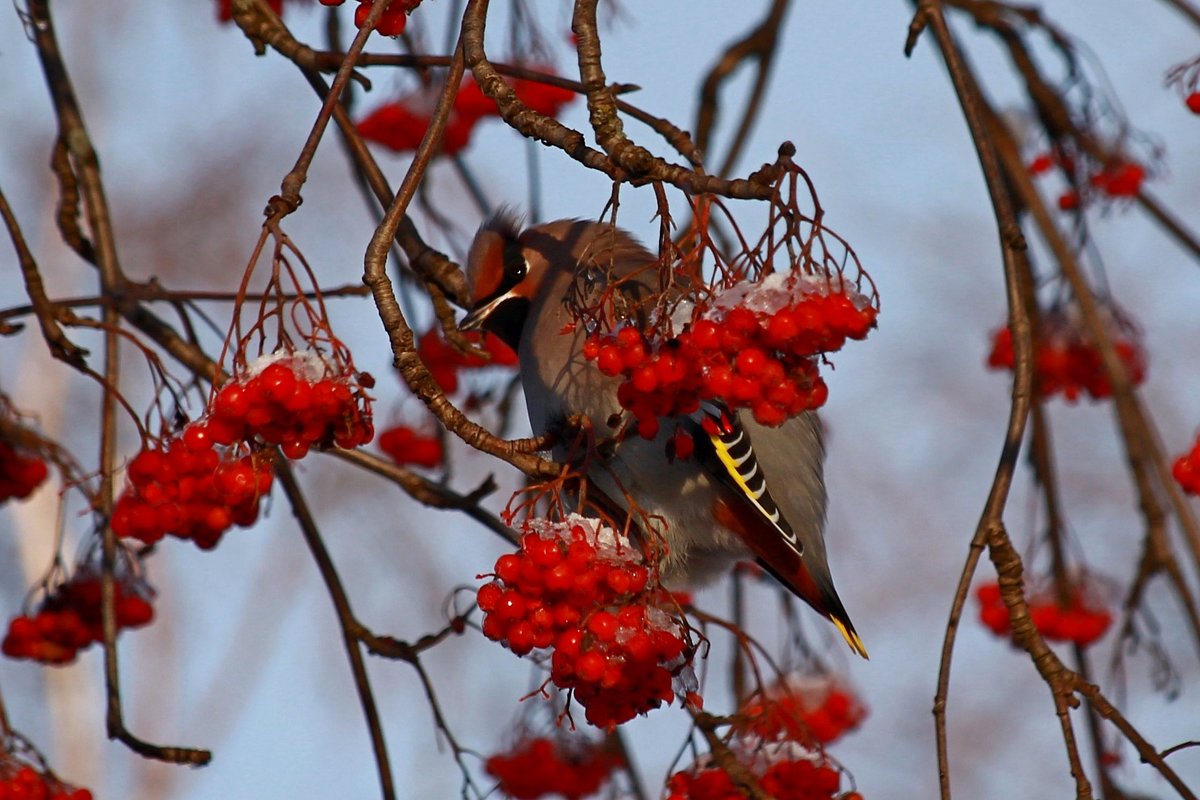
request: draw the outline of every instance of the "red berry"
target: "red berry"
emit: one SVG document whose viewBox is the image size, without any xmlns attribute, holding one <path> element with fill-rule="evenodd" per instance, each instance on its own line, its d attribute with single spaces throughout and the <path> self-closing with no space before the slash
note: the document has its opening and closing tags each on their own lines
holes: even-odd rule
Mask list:
<svg viewBox="0 0 1200 800">
<path fill-rule="evenodd" d="M 581 654 L 577 662 L 576 673 L 582 681 L 590 683 L 598 682 L 603 676 L 608 665 L 604 655 L 594 650 Z"/>
</svg>

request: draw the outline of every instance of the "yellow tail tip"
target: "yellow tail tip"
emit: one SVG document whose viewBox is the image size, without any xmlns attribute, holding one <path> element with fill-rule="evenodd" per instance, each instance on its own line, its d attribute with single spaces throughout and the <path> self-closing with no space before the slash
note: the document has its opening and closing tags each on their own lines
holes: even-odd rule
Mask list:
<svg viewBox="0 0 1200 800">
<path fill-rule="evenodd" d="M 869 660 L 869 656 L 864 644 L 858 634 L 846 623 L 831 616 L 830 621 L 834 624 L 849 646 L 853 651 L 865 659 Z"/>
</svg>

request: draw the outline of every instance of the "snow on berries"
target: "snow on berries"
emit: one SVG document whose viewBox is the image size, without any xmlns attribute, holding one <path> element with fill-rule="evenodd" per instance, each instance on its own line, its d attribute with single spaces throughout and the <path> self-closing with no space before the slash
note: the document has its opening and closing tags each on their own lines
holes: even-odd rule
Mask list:
<svg viewBox="0 0 1200 800">
<path fill-rule="evenodd" d="M 0 751 L 0 797 L 4 800 L 93 800 L 93 794 L 87 789 L 73 787 L 61 781 L 41 763 L 33 763 L 9 749 Z"/>
<path fill-rule="evenodd" d="M 598 521 L 573 514 L 561 523 L 538 518 L 523 524 L 519 551 L 501 556 L 494 565 L 494 580 L 480 587 L 476 601 L 483 614 L 482 633 L 522 657 L 536 650 L 550 655 L 550 683 L 571 692 L 591 724 L 608 730 L 675 698 L 674 680 L 688 681 L 691 653 L 684 625 L 657 604 L 660 594 L 640 550 L 625 537 Z"/>
<path fill-rule="evenodd" d="M 818 276 L 791 272 L 771 274 L 759 281 L 742 281 L 697 306 L 681 332 L 671 337 L 650 337 L 631 325 L 610 333 L 595 333 L 588 337 L 582 353 L 607 375 L 624 377 L 616 395 L 621 405 L 633 415 L 639 434 L 651 440 L 659 433 L 659 418 L 693 414 L 702 401 L 719 401 L 732 409 L 749 408 L 758 424 L 776 426 L 804 411 L 821 407 L 829 393 L 819 373 L 818 358 L 841 349 L 847 340 L 862 340 L 875 325 L 877 310 L 871 301 L 839 276 Z"/>
<path fill-rule="evenodd" d="M 552 796 L 575 800 L 593 795 L 599 791 L 610 777 L 620 760 L 604 750 L 599 743 L 588 741 L 581 744 L 565 737 L 534 737 L 522 740 L 506 752 L 490 756 L 485 763 L 486 772 L 498 781 L 498 789 L 505 796 L 519 800 L 535 800 Z"/>
<path fill-rule="evenodd" d="M 205 424 L 207 436 L 222 446 L 244 441 L 249 446 L 279 446 L 286 457 L 293 459 L 303 458 L 311 449 L 352 448 L 369 443 L 374 437 L 370 398 L 365 392 L 375 384 L 367 373 L 357 373 L 349 366 L 340 367 L 327 361 L 314 351 L 294 351 L 282 350 L 259 358 L 239 377 L 222 385 L 213 398 Z"/>
<path fill-rule="evenodd" d="M 841 792 L 841 774 L 823 755 L 791 740 L 765 741 L 752 737 L 735 739 L 730 748 L 737 758 L 749 771 L 764 792 L 776 800 L 848 800 L 858 794 Z M 668 779 L 663 796 L 665 800 L 736 800 L 750 797 L 749 793 L 738 786 L 731 775 L 711 757 L 705 757 L 689 769 L 672 774 Z"/>
<path fill-rule="evenodd" d="M 103 639 L 101 611 L 101 579 L 98 569 L 83 568 L 70 579 L 51 589 L 33 612 L 19 615 L 11 619 L 0 649 L 4 655 L 14 659 L 27 659 L 50 665 L 65 665 L 74 661 L 79 651 Z M 118 630 L 142 627 L 152 621 L 154 613 L 151 601 L 155 592 L 142 580 L 131 574 L 118 574 L 114 580 L 114 611 Z"/>
<path fill-rule="evenodd" d="M 824 746 L 832 743 L 846 733 L 857 729 L 865 718 L 868 711 L 854 692 L 835 677 L 825 674 L 805 674 L 796 672 L 789 674 L 752 697 L 743 707 L 741 713 L 746 718 L 745 729 L 767 739 L 784 738 L 813 746 Z"/>
<path fill-rule="evenodd" d="M 1073 581 L 1068 591 L 1068 598 L 1065 604 L 1061 603 L 1054 587 L 1049 584 L 1031 593 L 1028 602 L 1031 620 L 1043 637 L 1050 641 L 1071 642 L 1081 646 L 1088 646 L 1102 637 L 1111 625 L 1113 616 L 1099 597 L 1100 593 L 1094 581 L 1080 578 Z M 991 582 L 979 586 L 976 591 L 976 597 L 980 605 L 980 621 L 999 637 L 1011 636 L 1011 625 L 1008 610 L 1002 599 L 999 583 Z"/>
<path fill-rule="evenodd" d="M 25 499 L 46 479 L 48 472 L 47 464 L 35 454 L 24 452 L 9 442 L 0 439 L 0 504 L 12 498 Z"/>
<path fill-rule="evenodd" d="M 1074 403 L 1084 394 L 1094 399 L 1103 399 L 1112 396 L 1112 388 L 1098 348 L 1085 337 L 1080 321 L 1064 309 L 1054 308 L 1045 313 L 1039 321 L 1038 334 L 1034 343 L 1035 390 L 1039 396 L 1048 398 L 1061 393 L 1068 403 Z M 1137 328 L 1119 311 L 1110 306 L 1106 319 L 1115 350 L 1126 370 L 1132 385 L 1140 385 L 1146 378 L 1147 364 Z M 987 360 L 989 368 L 1013 370 L 1015 364 L 1011 332 L 1006 326 L 992 333 L 992 347 Z"/>
</svg>

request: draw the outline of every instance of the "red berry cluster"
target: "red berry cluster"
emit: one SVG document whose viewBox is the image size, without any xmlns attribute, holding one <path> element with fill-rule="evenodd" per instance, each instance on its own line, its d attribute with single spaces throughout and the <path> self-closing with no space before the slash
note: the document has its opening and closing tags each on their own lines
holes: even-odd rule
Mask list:
<svg viewBox="0 0 1200 800">
<path fill-rule="evenodd" d="M 659 342 L 649 340 L 638 328 L 625 327 L 612 334 L 593 334 L 586 340 L 583 353 L 606 375 L 625 377 L 617 392 L 618 402 L 636 418 L 639 435 L 651 440 L 659 433 L 659 418 L 694 413 L 702 399 L 721 401 L 732 409 L 749 408 L 759 424 L 777 425 L 803 411 L 822 406 L 829 392 L 819 373 L 815 356 L 839 350 L 848 339 L 863 339 L 875 324 L 876 310 L 866 299 L 846 287 L 844 292 L 831 290 L 827 279 L 805 278 L 795 274 L 776 273 L 757 283 L 739 285 L 716 300 L 710 309 L 697 317 L 678 335 Z"/>
<path fill-rule="evenodd" d="M 440 328 L 433 327 L 418 339 L 417 352 L 444 393 L 453 394 L 459 388 L 459 371 L 465 369 L 479 369 L 489 367 L 509 367 L 518 365 L 517 354 L 499 338 L 490 332 L 476 342 L 491 356 L 487 359 L 481 357 L 464 355 L 455 350 L 442 338 Z"/>
<path fill-rule="evenodd" d="M 189 540 L 205 550 L 215 547 L 225 531 L 235 524 L 245 527 L 252 525 L 258 517 L 260 499 L 269 492 L 273 480 L 269 456 L 260 453 L 238 457 L 224 447 L 220 453 L 215 447 L 211 424 L 195 423 L 162 446 L 143 449 L 130 462 L 127 471 L 128 485 L 115 505 L 111 520 L 113 531 L 118 536 L 153 544 L 168 534 Z"/>
<path fill-rule="evenodd" d="M 423 435 L 404 425 L 398 425 L 380 433 L 378 440 L 379 447 L 399 465 L 415 465 L 427 468 L 436 468 L 442 464 L 444 456 L 442 442 L 438 437 Z"/>
<path fill-rule="evenodd" d="M 1101 638 L 1111 625 L 1112 614 L 1087 596 L 1082 587 L 1077 586 L 1072 592 L 1069 603 L 1065 606 L 1059 604 L 1052 590 L 1040 591 L 1029 599 L 1029 612 L 1033 624 L 1046 639 L 1053 641 L 1070 641 L 1085 647 Z M 1002 599 L 999 584 L 994 582 L 981 585 L 975 593 L 980 604 L 980 620 L 997 635 L 1006 637 L 1012 632 L 1008 611 Z"/>
<path fill-rule="evenodd" d="M 597 745 L 589 743 L 586 747 L 568 748 L 565 743 L 542 737 L 525 740 L 506 753 L 490 756 L 486 762 L 486 772 L 499 781 L 498 788 L 505 796 L 521 800 L 534 800 L 552 795 L 575 800 L 595 794 L 605 783 L 618 761 Z"/>
<path fill-rule="evenodd" d="M 595 521 L 573 515 L 564 523 L 536 520 L 526 523 L 519 550 L 497 559 L 493 581 L 479 588 L 477 602 L 484 615 L 482 630 L 486 637 L 501 642 L 520 657 L 537 649 L 551 649 L 551 681 L 560 688 L 568 689 L 584 708 L 588 722 L 607 730 L 674 699 L 673 676 L 686 666 L 684 633 L 680 624 L 655 604 L 657 593 L 640 553 L 627 539 Z"/>
<path fill-rule="evenodd" d="M 35 614 L 18 616 L 11 620 L 0 650 L 9 658 L 34 660 L 45 664 L 62 665 L 73 662 L 78 651 L 103 640 L 101 613 L 101 579 L 89 572 L 77 575 L 47 596 Z M 143 627 L 153 619 L 153 608 L 149 600 L 152 592 L 144 583 L 132 580 L 114 582 L 115 598 L 114 610 L 118 629 Z"/>
<path fill-rule="evenodd" d="M 1144 167 L 1137 163 L 1125 161 L 1117 161 L 1107 165 L 1100 171 L 1089 178 L 1089 182 L 1092 187 L 1111 198 L 1136 197 L 1146 176 L 1146 171 Z"/>
<path fill-rule="evenodd" d="M 866 716 L 866 709 L 854 693 L 835 679 L 824 675 L 811 676 L 795 674 L 785 678 L 755 697 L 743 708 L 742 713 L 747 719 L 746 729 L 765 739 L 784 738 L 810 745 L 828 745 L 846 733 L 859 727 Z"/>
<path fill-rule="evenodd" d="M 1147 175 L 1145 167 L 1133 161 L 1117 159 L 1087 177 L 1088 185 L 1101 195 L 1110 199 L 1136 197 Z M 1072 156 L 1056 149 L 1038 155 L 1030 162 L 1029 169 L 1033 175 L 1047 174 L 1057 165 L 1069 179 L 1074 175 L 1076 161 Z M 1084 199 L 1076 189 L 1072 188 L 1063 192 L 1057 199 L 1057 206 L 1063 211 L 1077 210 L 1082 204 Z"/>
<path fill-rule="evenodd" d="M 1177 458 L 1173 465 L 1173 475 L 1175 479 L 1187 493 L 1200 496 L 1200 437 L 1198 437 L 1191 450 Z"/>
<path fill-rule="evenodd" d="M 1039 396 L 1048 397 L 1061 393 L 1067 401 L 1073 403 L 1084 393 L 1096 400 L 1112 396 L 1112 387 L 1104 368 L 1098 348 L 1084 338 L 1077 324 L 1063 313 L 1054 311 L 1044 317 L 1034 349 L 1035 388 Z M 1116 352 L 1123 364 L 1133 385 L 1139 385 L 1145 380 L 1147 369 L 1145 355 L 1137 338 L 1136 330 L 1127 323 L 1118 320 L 1111 327 Z M 1015 362 L 1010 329 L 1005 327 L 994 331 L 992 348 L 987 361 L 989 368 L 1013 370 Z"/>
<path fill-rule="evenodd" d="M 36 487 L 46 479 L 48 472 L 45 462 L 33 455 L 24 455 L 7 442 L 0 440 L 0 503 L 12 498 L 24 499 L 30 495 Z"/>
<path fill-rule="evenodd" d="M 809 754 L 798 754 L 793 758 L 784 757 L 773 761 L 760 772 L 752 769 L 762 790 L 776 800 L 832 800 L 837 797 L 847 800 L 851 797 L 857 797 L 857 793 L 838 795 L 841 779 L 839 772 L 826 763 L 815 759 Z M 738 787 L 726 770 L 716 765 L 704 768 L 674 773 L 668 780 L 666 788 L 666 800 L 741 800 L 751 795 Z"/>
<path fill-rule="evenodd" d="M 421 91 L 381 106 L 357 123 L 356 128 L 362 137 L 397 152 L 411 152 L 417 149 L 431 121 L 438 96 L 432 91 Z M 441 144 L 441 153 L 453 156 L 467 147 L 476 125 L 486 118 L 499 116 L 498 106 L 468 77 L 461 86 L 444 128 Z M 532 110 L 549 117 L 556 117 L 564 106 L 575 98 L 574 91 L 531 80 L 517 79 L 510 84 L 519 100 Z"/>
<path fill-rule="evenodd" d="M 201 434 L 220 446 L 241 442 L 253 446 L 279 446 L 285 456 L 291 459 L 304 458 L 311 448 L 326 449 L 335 446 L 346 449 L 369 443 L 374 437 L 370 401 L 364 390 L 373 387 L 373 379 L 366 373 L 335 374 L 320 356 L 310 351 L 290 353 L 281 351 L 259 359 L 240 379 L 223 384 L 212 401 Z"/>
<path fill-rule="evenodd" d="M 93 800 L 93 795 L 89 790 L 82 788 L 75 788 L 63 783 L 49 773 L 40 771 L 31 765 L 18 760 L 10 754 L 0 754 L 0 800 Z"/>
<path fill-rule="evenodd" d="M 392 4 L 385 10 L 377 22 L 375 30 L 381 35 L 394 37 L 402 34 L 407 24 L 407 15 L 417 8 L 422 0 L 395 0 Z M 361 28 L 372 8 L 373 4 L 372 0 L 359 0 L 359 4 L 355 10 L 354 22 L 356 27 Z M 321 4 L 327 6 L 342 6 L 346 0 L 320 0 Z M 222 0 L 227 4 L 229 0 Z M 274 0 L 275 3 L 282 0 Z"/>
</svg>

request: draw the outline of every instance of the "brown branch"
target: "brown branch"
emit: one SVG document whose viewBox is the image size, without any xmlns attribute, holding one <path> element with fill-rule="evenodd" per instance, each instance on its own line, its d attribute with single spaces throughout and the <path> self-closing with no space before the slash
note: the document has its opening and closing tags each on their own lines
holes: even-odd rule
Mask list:
<svg viewBox="0 0 1200 800">
<path fill-rule="evenodd" d="M 702 83 L 695 127 L 697 147 L 703 153 L 707 153 L 709 141 L 719 113 L 718 95 L 722 86 L 742 64 L 754 59 L 756 72 L 751 92 L 747 95 L 740 122 L 718 174 L 723 176 L 729 174 L 741 153 L 750 130 L 758 115 L 777 47 L 783 19 L 789 5 L 789 0 L 774 0 L 762 21 L 741 38 L 730 45 L 710 69 Z"/>
<path fill-rule="evenodd" d="M 447 399 L 416 352 L 414 336 L 397 302 L 393 286 L 385 267 L 388 248 L 435 151 L 439 145 L 450 110 L 462 79 L 464 68 L 460 48 L 447 76 L 435 111 L 411 165 L 366 251 L 364 282 L 370 287 L 382 323 L 388 335 L 395 364 L 408 386 L 427 406 L 445 427 L 474 447 L 504 460 L 531 476 L 548 477 L 558 474 L 558 467 L 552 462 L 530 454 L 543 446 L 539 440 L 501 441 L 482 426 L 470 420 Z"/>
<path fill-rule="evenodd" d="M 1163 2 L 1185 17 L 1196 27 L 1200 29 L 1200 10 L 1195 6 L 1186 0 L 1163 0 Z"/>
<path fill-rule="evenodd" d="M 340 108 L 339 99 L 353 71 L 354 62 L 363 49 L 377 22 L 392 0 L 381 0 L 374 4 L 350 46 L 346 58 L 335 76 L 316 119 L 291 171 L 284 177 L 279 194 L 268 201 L 267 212 L 268 221 L 276 223 L 299 207 L 302 202 L 300 191 L 307 178 L 307 172 L 335 108 Z M 268 12 L 261 0 L 232 0 L 232 10 L 234 21 L 246 32 L 254 28 L 257 18 Z"/>
<path fill-rule="evenodd" d="M 98 161 L 57 42 L 47 0 L 28 0 L 26 8 L 36 49 L 54 105 L 59 127 L 59 139 L 64 144 L 73 178 L 69 184 L 73 191 L 76 179 L 93 244 L 91 251 L 100 274 L 101 291 L 106 294 L 119 293 L 124 285 L 125 279 L 120 267 Z M 122 715 L 115 634 L 113 570 L 116 550 L 115 535 L 105 521 L 103 535 L 102 619 L 104 634 L 104 653 L 108 736 L 119 740 L 143 756 L 176 763 L 203 765 L 211 759 L 211 753 L 205 750 L 158 746 L 137 738 L 125 726 Z M 118 330 L 120 320 L 116 310 L 109 305 L 104 311 L 104 381 L 107 387 L 102 393 L 100 431 L 100 511 L 106 521 L 112 510 L 117 440 L 117 388 L 119 379 Z"/>
<path fill-rule="evenodd" d="M 616 96 L 615 105 L 617 109 L 651 128 L 694 166 L 701 166 L 700 152 L 688 132 L 676 126 L 667 119 L 655 116 L 635 105 L 619 99 L 619 95 L 639 90 L 634 84 L 617 84 L 609 85 L 609 90 Z M 433 67 L 448 67 L 453 59 L 449 56 L 370 53 L 363 53 L 355 65 L 359 67 L 382 66 L 408 67 L 422 69 Z M 585 92 L 583 84 L 578 81 L 515 64 L 489 62 L 498 74 L 570 90 L 581 94 Z M 331 71 L 341 64 L 346 55 L 340 52 L 320 51 L 315 54 L 317 64 L 322 71 Z"/>
<path fill-rule="evenodd" d="M 1012 24 L 1013 15 L 1026 23 L 1039 25 L 1058 41 L 1064 52 L 1070 53 L 1070 40 L 1041 17 L 1038 10 L 981 0 L 955 0 L 952 4 L 972 15 L 979 25 L 994 32 L 1008 51 L 1014 67 L 1025 83 L 1027 93 L 1050 137 L 1055 141 L 1064 140 L 1076 143 L 1081 150 L 1098 163 L 1109 164 L 1122 159 L 1124 155 L 1114 146 L 1101 142 L 1089 131 L 1079 127 L 1064 97 L 1042 74 L 1020 33 Z M 1189 251 L 1193 258 L 1200 258 L 1200 239 L 1190 231 L 1155 198 L 1144 189 L 1138 189 L 1137 202 L 1180 246 Z"/>
<path fill-rule="evenodd" d="M 625 735 L 621 728 L 618 727 L 606 733 L 604 745 L 606 750 L 614 754 L 619 760 L 621 770 L 627 775 L 632 800 L 651 800 L 643 785 L 632 757 L 632 752 L 628 745 Z"/>
<path fill-rule="evenodd" d="M 1043 401 L 1032 404 L 1030 455 L 1037 481 L 1041 486 L 1047 518 L 1047 537 L 1051 547 L 1052 567 L 1057 603 L 1064 609 L 1070 604 L 1078 587 L 1072 577 L 1067 564 L 1064 539 L 1066 534 L 1064 526 L 1050 431 Z M 1105 757 L 1105 750 L 1100 730 L 1100 720 L 1095 708 L 1089 704 L 1086 715 L 1086 726 L 1100 783 L 1101 796 L 1108 800 L 1120 800 L 1124 796 L 1113 781 Z M 1074 643 L 1071 648 L 1076 664 L 1076 671 L 1084 682 L 1092 683 L 1090 664 L 1084 646 Z M 1036 298 L 1031 295 L 1026 301 L 1033 303 L 1030 314 L 1036 314 Z"/>
<path fill-rule="evenodd" d="M 497 487 L 493 477 L 489 475 L 476 489 L 466 495 L 460 495 L 447 487 L 429 480 L 411 471 L 362 450 L 336 450 L 329 453 L 334 456 L 394 482 L 417 501 L 429 507 L 460 511 L 514 545 L 519 541 L 516 532 L 497 517 L 478 506 L 479 501 L 494 492 Z"/>
<path fill-rule="evenodd" d="M 1145 553 L 1140 567 L 1166 571 L 1193 628 L 1193 641 L 1200 649 L 1200 612 L 1171 553 L 1165 530 L 1165 512 L 1159 499 L 1160 489 L 1169 495 L 1175 487 L 1166 458 L 1151 429 L 1148 418 L 1137 399 L 1126 369 L 1117 353 L 1097 300 L 1080 267 L 1074 253 L 1058 229 L 1046 205 L 1038 193 L 1022 161 L 1016 144 L 1002 120 L 989 108 L 989 130 L 1005 169 L 1008 182 L 1018 194 L 1050 248 L 1078 303 L 1085 329 L 1099 351 L 1112 389 L 1117 421 L 1146 529 Z M 1181 497 L 1174 509 L 1177 518 L 1189 541 L 1196 542 L 1191 550 L 1200 567 L 1200 532 L 1190 509 Z M 1134 587 L 1140 590 L 1139 581 L 1135 579 Z"/>
<path fill-rule="evenodd" d="M 1101 716 L 1111 722 L 1133 745 L 1143 763 L 1149 764 L 1171 785 L 1184 800 L 1197 800 L 1197 796 L 1157 751 L 1123 715 L 1103 696 L 1098 687 L 1087 683 L 1075 676 L 1074 690 L 1085 697 Z"/>
<path fill-rule="evenodd" d="M 36 261 L 26 242 L 18 222 L 2 190 L 0 190 L 0 214 L 3 218 L 16 252 L 27 295 L 30 300 L 30 307 L 41 328 L 43 337 L 53 357 L 79 369 L 86 368 L 86 350 L 69 341 L 58 322 L 63 311 L 62 307 L 51 303 L 46 296 L 45 289 Z"/>
<path fill-rule="evenodd" d="M 773 800 L 773 796 L 764 790 L 757 779 L 745 764 L 741 762 L 729 747 L 716 732 L 716 728 L 720 725 L 728 724 L 728 720 L 685 706 L 692 718 L 696 728 L 702 735 L 708 745 L 713 762 L 727 773 L 734 783 L 752 800 Z"/>
<path fill-rule="evenodd" d="M 711 193 L 737 199 L 770 199 L 773 190 L 768 183 L 755 178 L 730 180 L 708 175 L 652 157 L 652 161 L 645 161 L 642 149 L 624 148 L 622 158 L 637 170 L 633 172 L 603 153 L 588 146 L 582 134 L 552 119 L 532 111 L 522 103 L 488 60 L 483 47 L 484 32 L 488 0 L 469 0 L 464 13 L 461 42 L 466 61 L 482 91 L 495 102 L 504 121 L 523 135 L 557 148 L 586 167 L 603 173 L 615 181 L 640 185 L 656 180 L 669 183 L 686 192 L 698 194 Z"/>
<path fill-rule="evenodd" d="M 571 27 L 577 39 L 577 57 L 581 82 L 584 87 L 591 125 L 597 142 L 615 164 L 635 177 L 647 174 L 655 164 L 656 158 L 652 153 L 627 137 L 617 109 L 615 95 L 608 86 L 601 62 L 601 49 L 596 16 L 598 0 L 575 0 Z"/>
<path fill-rule="evenodd" d="M 297 520 L 304 538 L 328 591 L 341 627 L 343 642 L 372 743 L 382 793 L 385 800 L 394 800 L 396 794 L 382 725 L 359 643 L 358 631 L 362 629 L 355 618 L 346 592 L 287 459 L 276 453 L 275 472 Z"/>
<path fill-rule="evenodd" d="M 289 301 L 301 298 L 311 299 L 322 298 L 360 297 L 369 294 L 369 289 L 358 284 L 301 293 L 275 293 L 268 295 L 257 293 L 246 293 L 240 296 L 235 292 L 202 291 L 196 290 L 166 290 L 154 279 L 146 283 L 128 283 L 122 297 L 119 301 L 111 297 L 103 295 L 46 300 L 47 304 L 53 309 L 83 308 L 103 305 L 116 302 L 126 302 L 132 298 L 153 302 L 160 301 L 174 303 L 199 302 L 236 302 L 240 299 L 257 303 L 268 298 Z M 0 322 L 17 318 L 37 312 L 37 307 L 31 303 L 0 310 Z"/>
<path fill-rule="evenodd" d="M 987 133 L 978 85 L 957 46 L 945 21 L 941 4 L 933 0 L 919 0 L 910 30 L 908 50 L 915 44 L 917 34 L 927 26 L 931 27 L 969 127 L 985 179 L 996 220 L 1003 263 L 1015 362 L 1012 401 L 1003 445 L 995 477 L 974 535 L 953 601 L 943 645 L 933 711 L 937 744 L 940 796 L 945 800 L 951 797 L 946 724 L 946 707 L 953 650 L 958 627 L 971 579 L 985 544 L 994 545 L 1006 541 L 1002 520 L 1030 408 L 1033 384 L 1033 351 L 1031 322 L 1023 301 L 1022 275 L 1028 274 L 1026 246 L 1004 183 L 997 157 Z M 1007 583 L 1006 604 L 1013 615 L 1012 594 L 1021 602 L 1021 585 L 1019 571 L 1015 577 L 1000 572 L 1002 591 Z"/>
</svg>

